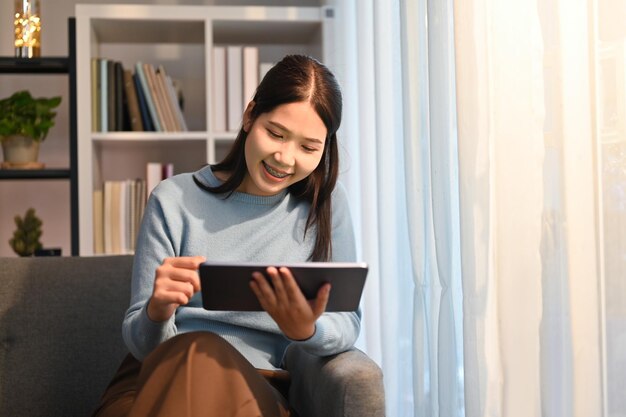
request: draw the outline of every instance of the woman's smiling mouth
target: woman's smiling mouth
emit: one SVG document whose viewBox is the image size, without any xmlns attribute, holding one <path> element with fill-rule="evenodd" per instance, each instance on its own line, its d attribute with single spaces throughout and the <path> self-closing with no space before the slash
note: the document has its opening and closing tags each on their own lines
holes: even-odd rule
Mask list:
<svg viewBox="0 0 626 417">
<path fill-rule="evenodd" d="M 281 179 L 285 178 L 291 174 L 289 173 L 278 171 L 272 167 L 264 161 L 262 161 L 264 167 L 267 172 L 274 177 Z"/>
</svg>

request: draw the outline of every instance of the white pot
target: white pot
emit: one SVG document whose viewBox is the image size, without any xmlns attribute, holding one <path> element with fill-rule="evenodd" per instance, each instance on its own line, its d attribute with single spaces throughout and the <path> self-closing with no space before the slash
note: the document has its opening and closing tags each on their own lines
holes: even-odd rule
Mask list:
<svg viewBox="0 0 626 417">
<path fill-rule="evenodd" d="M 38 158 L 40 141 L 36 141 L 31 138 L 18 135 L 12 135 L 2 139 L 2 147 L 3 149 L 4 161 L 14 164 L 25 164 L 38 161 Z"/>
</svg>

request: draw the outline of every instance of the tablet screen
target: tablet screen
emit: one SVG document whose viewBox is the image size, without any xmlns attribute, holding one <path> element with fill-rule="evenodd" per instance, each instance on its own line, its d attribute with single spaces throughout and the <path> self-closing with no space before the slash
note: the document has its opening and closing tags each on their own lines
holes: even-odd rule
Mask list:
<svg viewBox="0 0 626 417">
<path fill-rule="evenodd" d="M 221 263 L 207 262 L 200 265 L 199 272 L 201 281 L 203 305 L 206 310 L 235 311 L 259 311 L 263 310 L 249 285 L 253 272 L 257 271 L 265 274 L 267 267 L 272 266 L 289 268 L 303 293 L 307 299 L 314 299 L 320 287 L 325 283 L 331 283 L 331 289 L 326 311 L 354 311 L 358 308 L 368 270 L 367 263 L 357 263 L 313 262 L 302 263 L 280 264 Z"/>
</svg>

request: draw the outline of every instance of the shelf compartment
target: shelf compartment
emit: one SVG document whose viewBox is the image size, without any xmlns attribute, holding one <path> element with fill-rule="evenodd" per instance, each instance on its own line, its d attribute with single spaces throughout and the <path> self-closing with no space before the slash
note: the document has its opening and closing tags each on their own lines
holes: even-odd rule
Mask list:
<svg viewBox="0 0 626 417">
<path fill-rule="evenodd" d="M 131 20 L 109 19 L 99 19 L 97 18 L 92 21 L 93 28 L 98 42 L 103 43 L 113 43 L 117 44 L 130 43 L 136 44 L 141 43 L 151 43 L 203 44 L 205 41 L 204 31 L 205 23 L 202 19 L 197 21 L 189 20 L 184 21 L 178 20 Z"/>
<path fill-rule="evenodd" d="M 94 165 L 93 183 L 95 188 L 100 188 L 100 184 L 105 180 L 122 180 L 130 178 L 145 178 L 146 164 L 152 162 L 173 163 L 175 173 L 190 172 L 196 171 L 206 164 L 206 141 L 193 140 L 189 141 L 170 140 L 158 142 L 158 146 L 154 146 L 148 141 L 110 141 L 102 143 L 94 149 L 95 157 L 98 162 Z"/>
<path fill-rule="evenodd" d="M 306 44 L 314 42 L 318 42 L 321 37 L 321 22 L 317 21 L 260 21 L 242 20 L 238 21 L 230 20 L 215 20 L 213 23 L 213 42 L 216 44 L 248 44 L 252 42 L 256 44 L 273 44 L 277 45 L 300 44 Z"/>
</svg>

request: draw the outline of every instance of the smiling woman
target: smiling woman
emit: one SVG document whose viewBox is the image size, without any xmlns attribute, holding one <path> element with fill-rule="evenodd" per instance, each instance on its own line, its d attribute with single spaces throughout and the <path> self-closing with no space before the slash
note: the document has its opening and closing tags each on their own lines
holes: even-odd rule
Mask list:
<svg viewBox="0 0 626 417">
<path fill-rule="evenodd" d="M 243 124 L 231 151 L 222 162 L 162 182 L 153 191 L 146 207 L 135 253 L 131 302 L 123 324 L 123 336 L 130 353 L 102 400 L 97 416 L 138 415 L 239 416 L 285 416 L 291 413 L 284 388 L 289 369 L 283 362 L 287 349 L 301 349 L 310 355 L 329 356 L 351 349 L 360 331 L 360 311 L 325 313 L 331 289 L 329 284 L 321 285 L 314 300 L 306 300 L 288 268 L 267 268 L 266 274 L 272 285 L 261 275 L 250 276 L 250 287 L 265 312 L 221 312 L 204 310 L 197 267 L 204 261 L 252 262 L 276 265 L 313 261 L 351 262 L 356 260 L 354 235 L 344 187 L 336 187 L 338 166 L 336 131 L 340 124 L 342 100 L 337 82 L 328 69 L 314 59 L 303 56 L 287 56 L 267 73 L 244 113 Z"/>
</svg>

